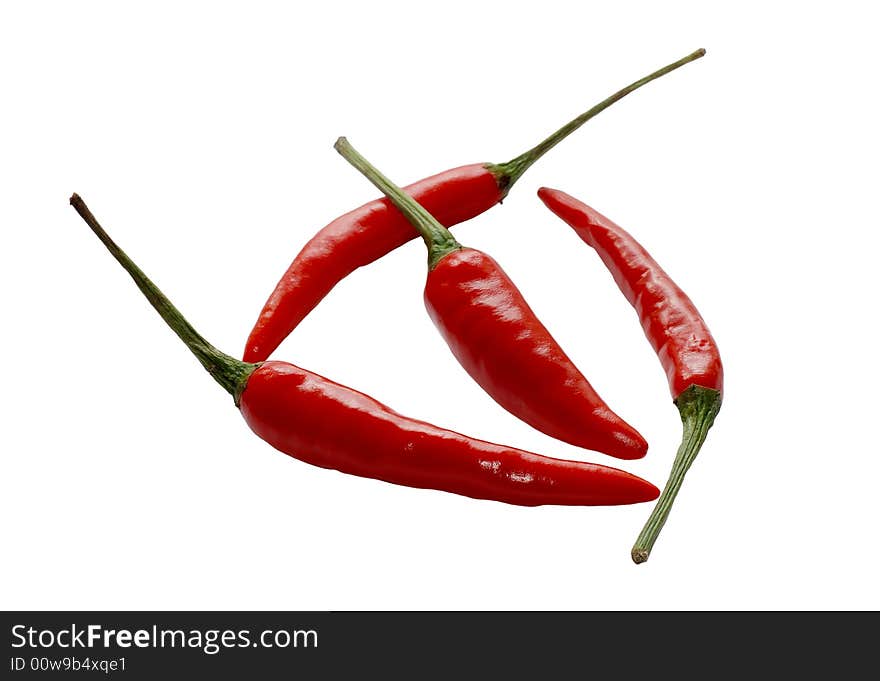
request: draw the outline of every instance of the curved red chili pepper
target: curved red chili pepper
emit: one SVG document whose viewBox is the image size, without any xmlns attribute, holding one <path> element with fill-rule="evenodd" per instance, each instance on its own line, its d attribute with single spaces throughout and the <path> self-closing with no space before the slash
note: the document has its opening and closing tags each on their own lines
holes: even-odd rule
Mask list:
<svg viewBox="0 0 880 681">
<path fill-rule="evenodd" d="M 402 416 L 369 396 L 287 363 L 271 361 L 261 364 L 249 379 L 240 399 L 241 412 L 251 429 L 275 448 L 311 464 L 412 487 L 437 489 L 471 497 L 529 506 L 545 504 L 566 505 L 612 505 L 654 500 L 660 492 L 651 484 L 624 471 L 595 464 L 555 459 L 510 447 L 482 441 Z"/>
<path fill-rule="evenodd" d="M 251 362 L 264 361 L 339 282 L 358 268 L 369 264 L 418 236 L 407 220 L 384 198 L 368 203 L 338 218 L 323 228 L 304 246 L 283 275 L 263 307 L 245 345 L 243 360 Z M 629 85 L 569 122 L 535 147 L 506 163 L 498 164 L 474 164 L 448 170 L 405 187 L 405 191 L 421 204 L 444 225 L 451 226 L 469 220 L 501 202 L 513 185 L 529 167 L 550 149 L 590 119 L 634 90 L 704 55 L 706 51 L 701 49 Z"/>
<path fill-rule="evenodd" d="M 71 204 L 131 277 L 152 305 L 221 386 L 232 394 L 250 428 L 260 437 L 284 453 L 314 465 L 413 487 L 436 489 L 472 497 L 528 506 L 546 504 L 569 505 L 612 505 L 636 503 L 655 499 L 660 491 L 649 482 L 621 470 L 590 463 L 561 460 L 479 440 L 400 415 L 369 396 L 288 363 L 272 361 L 260 364 L 245 363 L 219 351 L 199 335 L 167 298 L 108 236 L 78 195 L 72 195 Z"/>
<path fill-rule="evenodd" d="M 648 445 L 641 435 L 610 409 L 536 316 L 514 283 L 495 260 L 483 252 L 464 247 L 442 258 L 428 275 L 424 291 L 424 299 L 428 313 L 460 364 L 499 404 L 522 420 L 548 435 L 571 444 L 625 459 L 643 458 Z"/>
<path fill-rule="evenodd" d="M 642 436 L 609 408 L 535 315 L 514 283 L 491 257 L 477 250 L 462 247 L 449 232 L 422 207 L 384 176 L 355 150 L 343 137 L 336 142 L 336 149 L 396 205 L 423 237 L 429 250 L 429 271 L 424 291 L 426 309 L 460 364 L 493 399 L 510 412 L 535 428 L 562 441 L 625 459 L 645 456 L 647 444 Z"/>
<path fill-rule="evenodd" d="M 636 564 L 646 561 L 672 506 L 686 472 L 697 455 L 720 408 L 723 394 L 723 368 L 718 348 L 704 320 L 691 300 L 640 244 L 626 231 L 587 205 L 558 190 L 542 188 L 537 193 L 547 207 L 573 228 L 583 241 L 595 249 L 612 274 L 620 290 L 637 311 L 646 335 L 666 372 L 672 396 L 681 414 L 684 430 L 683 440 L 676 457 L 669 480 L 652 514 L 631 552 Z"/>
</svg>

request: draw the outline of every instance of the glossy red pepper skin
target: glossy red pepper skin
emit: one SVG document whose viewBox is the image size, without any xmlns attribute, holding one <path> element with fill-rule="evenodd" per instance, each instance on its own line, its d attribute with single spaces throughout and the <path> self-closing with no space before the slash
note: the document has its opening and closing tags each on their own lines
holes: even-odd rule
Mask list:
<svg viewBox="0 0 880 681">
<path fill-rule="evenodd" d="M 266 360 L 278 346 L 339 282 L 358 268 L 373 262 L 417 236 L 404 217 L 394 210 L 385 198 L 368 203 L 338 218 L 320 230 L 303 248 L 288 268 L 265 303 L 246 342 L 243 357 L 248 363 Z M 706 50 L 701 49 L 628 85 L 570 121 L 534 147 L 505 163 L 472 164 L 445 171 L 404 188 L 418 203 L 422 205 L 446 228 L 476 217 L 501 201 L 523 173 L 549 150 L 589 120 L 635 90 L 703 56 Z"/>
<path fill-rule="evenodd" d="M 338 283 L 358 268 L 369 264 L 419 236 L 407 220 L 385 197 L 370 202 L 336 219 L 324 227 L 304 246 L 283 275 L 265 304 L 247 340 L 243 356 L 244 362 L 264 361 Z M 403 189 L 430 211 L 445 226 L 452 226 L 476 217 L 501 201 L 504 195 L 495 176 L 487 164 L 473 164 L 445 171 L 408 186 Z"/>
<path fill-rule="evenodd" d="M 429 273 L 424 292 L 425 305 L 431 318 L 459 362 L 484 390 L 509 412 L 550 436 L 574 445 L 598 451 L 623 459 L 635 459 L 645 455 L 648 445 L 641 435 L 610 409 L 536 316 L 518 289 L 496 261 L 482 251 L 462 247 L 441 258 Z"/>
<path fill-rule="evenodd" d="M 628 459 L 643 457 L 648 445 L 638 433 L 610 410 L 559 346 L 528 305 L 516 286 L 493 259 L 480 251 L 463 247 L 429 211 L 386 177 L 354 148 L 344 136 L 333 145 L 343 157 L 381 191 L 422 236 L 428 251 L 428 276 L 423 294 L 428 312 L 459 362 L 484 390 L 506 409 L 534 427 L 563 441 Z"/>
<path fill-rule="evenodd" d="M 620 290 L 637 312 L 646 336 L 664 368 L 673 399 L 677 399 L 689 387 L 694 385 L 723 392 L 723 369 L 719 350 L 705 322 L 692 301 L 641 245 L 625 230 L 584 203 L 559 190 L 542 188 L 537 193 L 548 208 L 573 228 L 583 241 L 594 248 L 612 275 Z"/>
<path fill-rule="evenodd" d="M 573 228 L 583 241 L 595 249 L 613 276 L 622 293 L 636 310 L 646 335 L 666 373 L 669 387 L 682 420 L 683 434 L 667 483 L 630 552 L 633 561 L 638 564 L 646 561 L 667 519 L 685 476 L 702 447 L 720 409 L 723 396 L 723 368 L 718 348 L 705 322 L 691 300 L 640 244 L 626 231 L 584 203 L 559 190 L 541 188 L 538 194 L 547 207 Z"/>
<path fill-rule="evenodd" d="M 626 472 L 601 465 L 556 459 L 472 438 L 403 416 L 366 395 L 290 364 L 272 361 L 260 365 L 250 376 L 240 398 L 240 411 L 253 432 L 277 449 L 310 464 L 411 487 L 436 489 L 480 499 L 488 499 L 519 505 L 616 505 L 651 501 L 660 491 L 652 484 Z"/>
<path fill-rule="evenodd" d="M 167 298 L 106 233 L 80 197 L 74 193 L 70 203 L 132 279 L 162 319 L 174 331 L 214 379 L 231 394 L 249 426 L 259 436 L 284 453 L 311 464 L 347 473 L 415 487 L 436 489 L 478 498 L 530 506 L 545 504 L 572 505 L 616 505 L 653 500 L 660 491 L 650 483 L 624 471 L 589 463 L 561 460 L 478 440 L 400 415 L 366 395 L 284 362 L 246 363 L 219 351 L 199 334 Z"/>
</svg>

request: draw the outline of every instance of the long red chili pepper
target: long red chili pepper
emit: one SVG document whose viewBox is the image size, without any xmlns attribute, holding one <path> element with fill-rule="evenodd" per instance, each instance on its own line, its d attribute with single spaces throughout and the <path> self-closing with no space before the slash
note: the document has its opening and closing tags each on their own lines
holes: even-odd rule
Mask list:
<svg viewBox="0 0 880 681">
<path fill-rule="evenodd" d="M 387 196 L 423 237 L 429 252 L 429 269 L 423 297 L 429 314 L 460 364 L 500 405 L 536 429 L 563 441 L 625 459 L 645 456 L 647 444 L 642 436 L 609 408 L 535 315 L 518 289 L 496 261 L 481 251 L 462 247 L 449 232 L 418 203 L 383 175 L 356 151 L 344 137 L 336 141 L 336 150 Z"/>
<path fill-rule="evenodd" d="M 665 370 L 673 399 L 680 412 L 683 424 L 683 438 L 675 459 L 669 479 L 652 513 L 632 549 L 632 558 L 637 563 L 645 562 L 667 518 L 685 475 L 700 450 L 721 406 L 723 389 L 723 368 L 718 348 L 704 320 L 690 299 L 637 241 L 623 229 L 585 204 L 558 190 L 542 188 L 537 192 L 547 207 L 573 228 L 583 241 L 595 249 L 612 274 L 620 290 L 637 311 L 646 335 Z"/>
<path fill-rule="evenodd" d="M 339 282 L 358 268 L 369 264 L 418 236 L 408 222 L 384 198 L 370 202 L 338 218 L 321 229 L 302 249 L 288 268 L 265 303 L 246 343 L 243 359 L 250 362 L 265 360 L 278 346 Z M 535 147 L 506 163 L 496 164 L 488 163 L 468 165 L 448 170 L 408 186 L 404 189 L 444 225 L 450 226 L 469 220 L 501 202 L 513 185 L 529 167 L 549 150 L 591 118 L 636 89 L 704 55 L 705 51 L 701 49 L 629 85 L 569 122 Z"/>
<path fill-rule="evenodd" d="M 550 458 L 518 449 L 481 441 L 403 416 L 366 395 L 288 363 L 274 361 L 259 364 L 245 363 L 219 351 L 202 337 L 129 257 L 110 239 L 80 197 L 74 194 L 70 203 L 135 282 L 150 303 L 220 385 L 231 394 L 250 428 L 260 437 L 284 453 L 314 465 L 412 487 L 436 489 L 473 497 L 529 506 L 545 504 L 570 505 L 614 505 L 654 500 L 660 492 L 654 485 L 624 471 L 600 465 Z"/>
</svg>

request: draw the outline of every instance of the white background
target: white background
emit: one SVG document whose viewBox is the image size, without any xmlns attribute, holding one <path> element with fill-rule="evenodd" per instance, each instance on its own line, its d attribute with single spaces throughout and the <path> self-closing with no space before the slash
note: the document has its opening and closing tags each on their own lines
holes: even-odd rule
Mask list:
<svg viewBox="0 0 880 681">
<path fill-rule="evenodd" d="M 724 10 L 710 3 L 447 2 L 441 3 L 19 3 L 0 12 L 0 160 L 3 356 L 0 605 L 12 609 L 874 609 L 878 607 L 877 281 L 878 51 L 870 3 L 739 3 Z M 317 229 L 377 193 L 331 149 L 341 133 L 399 185 L 464 163 L 507 160 L 619 87 L 702 46 L 707 56 L 630 96 L 593 120 L 529 171 L 502 205 L 456 230 L 461 241 L 494 254 L 605 400 L 644 434 L 652 446 L 645 460 L 625 463 L 554 441 L 504 413 L 456 364 L 423 310 L 424 248 L 417 240 L 340 284 L 274 354 L 374 396 L 400 412 L 469 434 L 548 454 L 619 466 L 663 485 L 681 432 L 662 372 L 633 314 L 594 253 L 538 202 L 536 188 L 551 185 L 577 195 L 635 234 L 696 301 L 722 349 L 726 372 L 726 401 L 648 563 L 636 567 L 628 553 L 651 505 L 611 508 L 521 508 L 350 477 L 291 460 L 253 436 L 224 392 L 209 379 L 68 205 L 70 192 L 79 191 L 108 231 L 215 345 L 237 355 L 264 300 L 295 253 Z"/>
</svg>

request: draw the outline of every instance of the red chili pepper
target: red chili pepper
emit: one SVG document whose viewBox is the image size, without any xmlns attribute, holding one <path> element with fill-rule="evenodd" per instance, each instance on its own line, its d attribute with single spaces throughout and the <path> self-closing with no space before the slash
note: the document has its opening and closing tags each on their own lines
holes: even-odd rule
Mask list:
<svg viewBox="0 0 880 681">
<path fill-rule="evenodd" d="M 338 218 L 323 228 L 307 243 L 289 266 L 265 304 L 247 340 L 243 357 L 248 362 L 264 361 L 339 282 L 358 268 L 369 264 L 418 236 L 408 222 L 383 198 L 368 203 Z M 634 90 L 704 55 L 702 49 L 629 85 L 568 123 L 535 147 L 506 163 L 498 164 L 474 164 L 448 170 L 408 186 L 405 190 L 444 225 L 450 226 L 469 220 L 501 202 L 513 185 L 529 167 L 550 149 L 590 119 Z"/>
<path fill-rule="evenodd" d="M 108 236 L 79 196 L 72 195 L 71 204 L 135 282 L 147 299 L 219 384 L 232 395 L 249 427 L 260 437 L 284 453 L 313 465 L 412 487 L 436 489 L 473 497 L 529 506 L 545 504 L 568 505 L 614 505 L 654 500 L 660 492 L 654 485 L 624 471 L 596 464 L 556 459 L 509 447 L 482 441 L 403 416 L 366 395 L 288 363 L 273 361 L 259 364 L 245 363 L 219 351 L 200 336 L 166 297 Z"/>
<path fill-rule="evenodd" d="M 691 300 L 635 239 L 623 229 L 585 204 L 558 190 L 542 188 L 537 193 L 547 207 L 573 228 L 583 241 L 595 249 L 612 274 L 620 290 L 637 311 L 646 335 L 665 370 L 673 399 L 680 412 L 683 424 L 683 438 L 675 459 L 670 477 L 654 510 L 632 549 L 633 560 L 637 563 L 645 562 L 665 522 L 688 469 L 696 457 L 721 406 L 723 389 L 723 368 L 718 348 L 704 320 Z"/>
<path fill-rule="evenodd" d="M 355 150 L 344 137 L 339 139 L 334 146 L 344 157 L 388 197 L 423 237 L 429 252 L 429 270 L 424 291 L 425 303 L 429 314 L 462 367 L 504 408 L 535 428 L 562 441 L 625 459 L 645 456 L 647 444 L 642 436 L 609 408 L 535 315 L 518 289 L 497 262 L 483 252 L 461 246 L 450 233 L 419 204 L 384 176 Z"/>
</svg>

